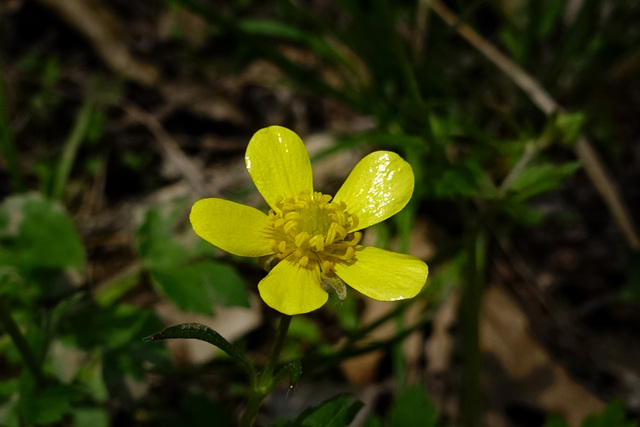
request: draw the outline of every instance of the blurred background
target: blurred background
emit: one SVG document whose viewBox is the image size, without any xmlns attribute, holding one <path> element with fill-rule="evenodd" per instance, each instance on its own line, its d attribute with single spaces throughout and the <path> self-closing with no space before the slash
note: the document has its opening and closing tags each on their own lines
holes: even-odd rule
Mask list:
<svg viewBox="0 0 640 427">
<path fill-rule="evenodd" d="M 365 232 L 365 243 L 421 257 L 431 266 L 428 284 L 418 297 L 398 304 L 369 301 L 350 288 L 345 302 L 334 297 L 321 310 L 294 318 L 282 360 L 302 359 L 303 375 L 296 384 L 285 383 L 266 400 L 257 425 L 283 425 L 329 398 L 357 426 L 634 426 L 640 415 L 640 242 L 636 226 L 640 213 L 640 5 L 634 0 L 391 1 L 387 0 L 1 0 L 0 7 L 0 421 L 3 426 L 187 426 L 234 425 L 246 402 L 247 382 L 240 368 L 209 344 L 193 341 L 143 342 L 143 338 L 169 325 L 195 321 L 209 326 L 246 351 L 256 363 L 265 363 L 278 315 L 258 298 L 256 285 L 264 275 L 256 260 L 233 257 L 196 238 L 188 222 L 189 206 L 200 197 L 221 197 L 267 209 L 244 168 L 244 152 L 253 132 L 272 124 L 287 126 L 302 136 L 313 159 L 315 189 L 333 194 L 359 159 L 376 148 L 396 151 L 411 163 L 417 180 L 413 199 L 401 213 Z"/>
</svg>

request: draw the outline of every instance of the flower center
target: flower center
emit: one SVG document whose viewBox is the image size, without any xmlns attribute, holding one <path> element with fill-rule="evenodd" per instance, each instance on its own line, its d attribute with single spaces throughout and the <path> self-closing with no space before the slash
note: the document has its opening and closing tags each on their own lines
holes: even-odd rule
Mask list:
<svg viewBox="0 0 640 427">
<path fill-rule="evenodd" d="M 280 212 L 270 211 L 268 215 L 270 222 L 266 230 L 267 237 L 271 248 L 277 258 L 282 259 L 291 256 L 300 266 L 311 269 L 319 268 L 323 274 L 329 274 L 337 262 L 348 262 L 355 259 L 355 247 L 362 238 L 362 232 L 348 233 L 358 226 L 358 218 L 354 215 L 346 212 L 346 204 L 331 202 L 332 197 L 318 192 L 311 194 L 307 191 L 303 191 L 298 196 L 286 198 L 282 197 L 276 200 L 276 205 Z"/>
</svg>

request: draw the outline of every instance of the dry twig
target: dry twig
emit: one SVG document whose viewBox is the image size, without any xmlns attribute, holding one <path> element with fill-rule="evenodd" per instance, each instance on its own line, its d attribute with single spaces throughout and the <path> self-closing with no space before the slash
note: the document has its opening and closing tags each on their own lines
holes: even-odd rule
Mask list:
<svg viewBox="0 0 640 427">
<path fill-rule="evenodd" d="M 202 196 L 206 195 L 206 187 L 203 180 L 204 175 L 200 167 L 193 162 L 180 148 L 179 145 L 156 118 L 136 105 L 130 102 L 124 102 L 123 109 L 135 120 L 144 125 L 151 131 L 162 148 L 162 152 L 167 161 L 171 162 L 184 177 L 198 196 Z"/>
<path fill-rule="evenodd" d="M 117 72 L 127 78 L 148 85 L 155 83 L 159 76 L 159 72 L 154 66 L 136 59 L 129 53 L 126 33 L 120 21 L 105 7 L 99 1 L 93 0 L 40 0 L 58 13 L 74 27 L 88 38 L 96 48 L 98 53 L 107 64 Z"/>
</svg>

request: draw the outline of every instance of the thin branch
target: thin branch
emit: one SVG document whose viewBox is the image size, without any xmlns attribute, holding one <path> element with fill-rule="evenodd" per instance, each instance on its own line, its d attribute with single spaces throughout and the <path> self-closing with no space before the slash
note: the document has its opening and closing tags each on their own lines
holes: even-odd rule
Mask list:
<svg viewBox="0 0 640 427">
<path fill-rule="evenodd" d="M 540 150 L 539 144 L 530 142 L 525 146 L 525 150 L 515 166 L 512 168 L 501 184 L 499 189 L 500 193 L 504 195 L 508 190 L 516 179 L 526 168 L 531 161 Z"/>
<path fill-rule="evenodd" d="M 449 25 L 455 28 L 458 33 L 462 37 L 505 73 L 520 89 L 524 91 L 535 105 L 548 116 L 555 111 L 561 111 L 562 109 L 546 90 L 532 77 L 469 26 L 460 22 L 458 17 L 439 1 L 434 1 L 431 6 L 435 13 Z M 635 250 L 640 250 L 640 239 L 637 230 L 613 180 L 603 162 L 584 135 L 580 135 L 573 146 L 574 151 L 599 194 L 603 199 L 622 232 L 629 246 Z"/>
<path fill-rule="evenodd" d="M 181 149 L 179 145 L 171 135 L 167 132 L 159 121 L 152 115 L 131 102 L 125 102 L 122 107 L 131 117 L 148 128 L 155 137 L 162 149 L 164 157 L 175 166 L 178 171 L 182 174 L 198 196 L 204 196 L 206 192 L 206 187 L 203 181 L 203 172 Z"/>
<path fill-rule="evenodd" d="M 132 56 L 128 48 L 128 34 L 121 21 L 99 0 L 40 0 L 41 3 L 45 4 L 51 8 L 93 43 L 99 56 L 115 71 L 126 78 L 148 85 L 153 85 L 159 78 L 159 72 L 157 68 Z"/>
</svg>

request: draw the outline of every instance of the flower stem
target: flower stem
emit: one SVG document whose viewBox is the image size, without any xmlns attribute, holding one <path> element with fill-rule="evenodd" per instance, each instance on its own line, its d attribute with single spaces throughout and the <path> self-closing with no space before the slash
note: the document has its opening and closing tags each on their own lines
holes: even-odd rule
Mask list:
<svg viewBox="0 0 640 427">
<path fill-rule="evenodd" d="M 252 389 L 247 406 L 240 422 L 240 427 L 251 427 L 255 421 L 264 398 L 269 394 L 275 385 L 273 374 L 278 362 L 280 354 L 284 344 L 291 320 L 291 316 L 283 314 L 280 321 L 276 334 L 276 338 L 268 361 L 263 371 L 257 380 L 252 385 Z"/>
<path fill-rule="evenodd" d="M 40 386 L 44 384 L 44 375 L 38 362 L 31 348 L 24 337 L 18 326 L 9 312 L 4 299 L 0 298 L 0 323 L 11 338 L 20 354 L 24 362 L 26 367 L 32 375 L 37 385 Z"/>
</svg>

